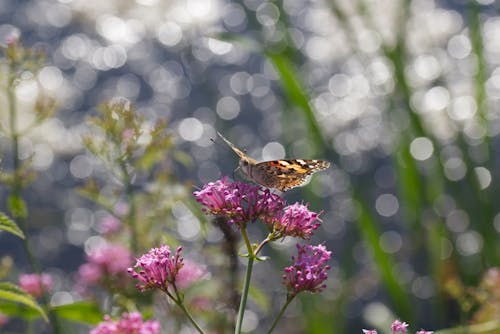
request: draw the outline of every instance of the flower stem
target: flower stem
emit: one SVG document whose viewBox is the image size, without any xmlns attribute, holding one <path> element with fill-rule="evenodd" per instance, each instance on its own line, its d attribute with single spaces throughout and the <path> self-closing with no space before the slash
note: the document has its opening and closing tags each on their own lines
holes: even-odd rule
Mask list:
<svg viewBox="0 0 500 334">
<path fill-rule="evenodd" d="M 267 243 L 273 239 L 273 233 L 271 233 L 255 248 L 254 253 L 255 255 L 259 255 L 258 254 L 261 250 Z"/>
<path fill-rule="evenodd" d="M 247 300 L 249 289 L 252 271 L 253 265 L 255 258 L 254 251 L 250 243 L 248 236 L 244 227 L 241 228 L 242 235 L 245 241 L 248 251 L 248 262 L 246 272 L 240 304 L 238 312 L 236 325 L 235 328 L 235 334 L 240 334 Z"/>
<path fill-rule="evenodd" d="M 274 329 L 284 313 L 286 309 L 293 299 L 294 299 L 295 295 L 293 295 L 288 297 L 285 303 L 281 309 L 279 313 L 275 319 L 271 327 L 267 333 L 267 334 L 271 334 Z"/>
<path fill-rule="evenodd" d="M 9 108 L 9 122 L 12 152 L 13 166 L 13 176 L 11 197 L 13 202 L 17 203 L 15 210 L 19 210 L 19 202 L 24 204 L 21 193 L 23 185 L 23 177 L 21 174 L 21 162 L 19 158 L 19 134 L 17 128 L 17 104 L 15 92 L 15 75 L 16 69 L 15 60 L 9 61 L 9 70 L 7 88 L 7 96 Z M 11 212 L 17 223 L 26 235 L 26 238 L 23 239 L 23 247 L 31 267 L 33 271 L 39 275 L 41 274 L 41 266 L 39 260 L 35 256 L 31 248 L 31 245 L 27 233 L 26 220 L 24 216 L 25 212 Z M 50 321 L 55 334 L 61 333 L 61 327 L 57 316 L 50 306 L 49 297 L 47 291 L 43 288 L 43 284 L 39 283 L 42 289 L 42 301 L 48 313 Z"/>
<path fill-rule="evenodd" d="M 176 304 L 181 309 L 192 324 L 200 334 L 206 334 L 203 330 L 197 323 L 192 316 L 185 306 L 182 300 L 183 300 L 179 293 L 177 289 L 174 284 L 175 297 L 170 293 L 167 290 L 167 294 Z"/>
<path fill-rule="evenodd" d="M 127 222 L 131 231 L 131 248 L 133 253 L 137 253 L 139 248 L 138 243 L 138 235 L 136 217 L 136 203 L 134 194 L 132 181 L 125 161 L 121 160 L 119 164 L 123 175 L 123 180 L 125 187 L 126 196 L 129 206 L 129 210 L 127 220 Z"/>
</svg>

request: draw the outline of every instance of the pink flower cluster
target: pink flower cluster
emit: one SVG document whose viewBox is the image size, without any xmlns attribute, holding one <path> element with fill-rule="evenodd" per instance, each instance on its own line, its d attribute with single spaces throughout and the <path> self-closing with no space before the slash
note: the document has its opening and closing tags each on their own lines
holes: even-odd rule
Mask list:
<svg viewBox="0 0 500 334">
<path fill-rule="evenodd" d="M 260 219 L 266 220 L 284 207 L 285 203 L 283 199 L 279 196 L 270 192 L 268 188 L 264 190 L 258 186 L 240 182 L 231 182 L 228 177 L 224 177 L 216 182 L 211 182 L 207 184 L 199 191 L 194 192 L 195 199 L 204 206 L 203 211 L 215 215 L 228 217 L 230 224 L 242 224 Z"/>
<path fill-rule="evenodd" d="M 82 287 L 96 285 L 103 282 L 107 278 L 112 279 L 119 278 L 120 274 L 125 274 L 132 261 L 132 257 L 130 251 L 124 246 L 117 244 L 106 244 L 91 251 L 87 257 L 87 262 L 80 266 L 78 273 L 78 282 Z"/>
<path fill-rule="evenodd" d="M 135 286 L 142 291 L 153 289 L 158 289 L 167 292 L 170 286 L 175 285 L 176 288 L 185 288 L 206 275 L 206 270 L 196 263 L 189 261 L 185 261 L 181 255 L 182 247 L 178 247 L 175 253 L 172 253 L 169 246 L 165 245 L 152 249 L 147 253 L 138 258 L 134 268 L 128 268 L 128 272 L 142 283 Z"/>
<path fill-rule="evenodd" d="M 283 278 L 283 285 L 287 288 L 289 296 L 294 296 L 303 291 L 308 291 L 313 293 L 320 292 L 327 286 L 324 283 L 327 278 L 327 271 L 331 268 L 327 263 L 331 256 L 331 251 L 328 251 L 324 245 L 311 246 L 313 245 L 301 245 L 297 244 L 298 254 L 296 258 L 292 257 L 293 264 L 290 266 L 285 268 Z"/>
<path fill-rule="evenodd" d="M 204 206 L 203 211 L 211 214 L 228 217 L 230 223 L 239 225 L 259 219 L 271 226 L 276 234 L 276 238 L 288 236 L 306 238 L 310 237 L 316 229 L 320 226 L 321 222 L 319 218 L 319 214 L 308 210 L 307 205 L 296 203 L 292 205 L 286 206 L 284 199 L 277 195 L 271 193 L 269 189 L 264 189 L 258 186 L 240 182 L 231 182 L 226 176 L 218 181 L 209 183 L 204 186 L 202 190 L 194 192 L 197 201 Z"/>
<path fill-rule="evenodd" d="M 307 205 L 296 203 L 284 208 L 283 212 L 278 213 L 275 218 L 271 219 L 268 223 L 272 224 L 274 231 L 278 232 L 278 237 L 283 236 L 287 236 L 298 237 L 306 239 L 310 237 L 317 228 L 321 225 L 321 221 L 319 218 L 319 214 L 314 212 L 309 211 Z"/>
<path fill-rule="evenodd" d="M 95 328 L 90 331 L 90 334 L 160 334 L 160 325 L 158 321 L 148 320 L 150 321 L 143 321 L 141 314 L 137 312 L 131 313 L 124 313 L 120 319 L 116 321 L 112 320 L 109 316 L 105 316 L 103 321 Z"/>
<path fill-rule="evenodd" d="M 45 273 L 39 274 L 24 274 L 20 275 L 19 280 L 19 284 L 22 289 L 34 297 L 38 297 L 42 296 L 43 292 L 49 292 L 52 288 L 52 279 L 50 275 Z"/>
<path fill-rule="evenodd" d="M 9 320 L 9 318 L 4 314 L 0 312 L 0 328 L 4 326 Z"/>
<path fill-rule="evenodd" d="M 409 326 L 406 322 L 402 322 L 399 320 L 395 320 L 391 325 L 391 333 L 394 334 L 406 334 L 407 332 L 407 327 Z M 377 330 L 371 330 L 363 329 L 363 333 L 366 334 L 377 334 Z M 421 329 L 422 330 L 416 332 L 416 334 L 433 334 L 433 331 L 428 331 Z"/>
<path fill-rule="evenodd" d="M 103 217 L 99 225 L 100 232 L 105 235 L 111 235 L 115 233 L 119 232 L 122 226 L 121 222 L 119 219 L 112 215 L 108 215 L 104 217 Z"/>
<path fill-rule="evenodd" d="M 134 268 L 128 268 L 128 272 L 142 283 L 136 286 L 139 290 L 143 291 L 157 288 L 163 291 L 167 291 L 169 286 L 175 283 L 176 278 L 179 271 L 184 265 L 181 255 L 182 247 L 178 247 L 174 255 L 170 250 L 169 246 L 164 245 L 160 247 L 152 249 L 147 253 L 138 258 Z M 138 272 L 133 269 L 138 268 Z"/>
</svg>

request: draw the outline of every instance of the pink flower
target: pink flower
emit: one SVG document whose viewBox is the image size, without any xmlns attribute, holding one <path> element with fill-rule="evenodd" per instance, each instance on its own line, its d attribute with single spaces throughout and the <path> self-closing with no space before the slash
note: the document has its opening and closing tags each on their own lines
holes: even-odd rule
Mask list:
<svg viewBox="0 0 500 334">
<path fill-rule="evenodd" d="M 160 334 L 160 325 L 158 321 L 148 320 L 150 321 L 143 321 L 141 313 L 136 312 L 131 313 L 123 313 L 122 318 L 114 322 L 107 314 L 104 318 L 104 321 L 98 324 L 98 326 L 90 331 L 90 334 Z"/>
<path fill-rule="evenodd" d="M 232 182 L 226 177 L 214 182 L 207 183 L 200 191 L 193 192 L 197 201 L 204 206 L 203 211 L 215 215 L 228 217 L 230 224 L 242 224 L 260 219 L 267 221 L 281 211 L 285 204 L 284 200 L 280 196 L 271 193 L 269 189 L 264 189 L 258 186 L 240 182 Z"/>
<path fill-rule="evenodd" d="M 293 265 L 285 268 L 285 273 L 283 276 L 283 284 L 287 287 L 289 296 L 294 296 L 300 292 L 304 291 L 308 291 L 313 293 L 322 291 L 326 286 L 324 282 L 327 278 L 327 271 L 330 267 L 327 263 L 331 256 L 331 252 L 326 250 L 325 245 L 319 245 L 315 246 L 307 245 L 302 246 L 297 243 L 298 254 L 297 258 L 292 257 Z"/>
<path fill-rule="evenodd" d="M 99 227 L 102 234 L 107 235 L 113 234 L 117 232 L 121 229 L 121 224 L 120 220 L 115 217 L 111 215 L 106 215 L 100 222 Z"/>
<path fill-rule="evenodd" d="M 20 275 L 19 279 L 19 283 L 20 287 L 28 293 L 35 297 L 39 297 L 42 296 L 43 292 L 49 292 L 52 288 L 52 279 L 50 275 L 45 273 L 40 274 L 42 275 L 34 274 L 24 274 Z"/>
<path fill-rule="evenodd" d="M 99 283 L 101 279 L 104 274 L 101 268 L 98 266 L 92 263 L 83 263 L 79 268 L 78 273 L 78 277 L 79 281 L 85 285 L 95 285 Z"/>
<path fill-rule="evenodd" d="M 4 326 L 9 320 L 9 318 L 4 314 L 0 312 L 0 328 Z"/>
<path fill-rule="evenodd" d="M 78 282 L 82 287 L 100 284 L 105 278 L 116 279 L 122 278 L 127 271 L 132 262 L 132 257 L 130 251 L 124 246 L 117 244 L 106 244 L 91 251 L 87 258 L 87 263 L 81 265 L 78 271 Z"/>
<path fill-rule="evenodd" d="M 364 334 L 377 334 L 377 331 L 375 330 L 368 330 L 364 329 L 362 330 Z"/>
<path fill-rule="evenodd" d="M 198 281 L 207 274 L 206 269 L 200 265 L 194 262 L 188 260 L 184 260 L 182 268 L 179 271 L 176 278 L 176 286 L 181 289 L 184 289 L 191 285 L 193 282 Z"/>
<path fill-rule="evenodd" d="M 122 272 L 126 272 L 132 261 L 131 254 L 128 248 L 118 244 L 108 244 L 97 248 L 91 252 L 88 256 L 88 261 L 92 263 L 101 268 L 103 272 L 109 274 L 114 275 Z"/>
<path fill-rule="evenodd" d="M 134 268 L 129 268 L 128 271 L 133 277 L 139 280 L 142 284 L 137 284 L 136 287 L 141 291 L 143 291 L 156 288 L 166 292 L 170 286 L 176 284 L 176 280 L 179 272 L 184 264 L 181 255 L 182 247 L 179 246 L 175 254 L 171 253 L 169 246 L 164 245 L 159 248 L 153 248 L 147 253 L 138 258 Z M 134 269 L 139 268 L 138 272 Z"/>
<path fill-rule="evenodd" d="M 399 332 L 402 334 L 406 333 L 407 331 L 408 324 L 406 322 L 402 322 L 399 320 L 395 320 L 391 325 L 391 329 L 393 334 L 395 334 Z"/>
<path fill-rule="evenodd" d="M 317 228 L 321 225 L 321 221 L 319 218 L 319 214 L 308 210 L 307 205 L 296 203 L 284 208 L 283 212 L 279 214 L 269 222 L 273 227 L 274 231 L 278 232 L 278 238 L 286 236 L 299 237 L 306 239 L 310 237 Z"/>
</svg>

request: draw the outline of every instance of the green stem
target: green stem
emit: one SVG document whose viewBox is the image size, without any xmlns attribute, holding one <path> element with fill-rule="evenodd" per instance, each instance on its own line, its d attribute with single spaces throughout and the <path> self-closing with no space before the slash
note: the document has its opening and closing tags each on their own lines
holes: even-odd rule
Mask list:
<svg viewBox="0 0 500 334">
<path fill-rule="evenodd" d="M 269 241 L 273 240 L 275 234 L 271 233 L 255 248 L 254 253 L 256 257 L 257 255 L 261 250 Z"/>
<path fill-rule="evenodd" d="M 249 290 L 252 271 L 253 265 L 255 259 L 255 255 L 252 247 L 249 240 L 245 227 L 242 227 L 241 230 L 243 238 L 247 247 L 248 253 L 248 261 L 244 283 L 240 302 L 235 329 L 235 334 L 240 334 L 247 300 Z"/>
<path fill-rule="evenodd" d="M 273 323 L 267 334 L 271 334 L 274 329 L 284 313 L 288 306 L 291 302 L 294 299 L 295 295 L 290 295 L 292 296 L 287 297 L 287 299 Z"/>
<path fill-rule="evenodd" d="M 181 309 L 192 324 L 200 334 L 206 334 L 203 330 L 197 323 L 192 316 L 185 306 L 183 302 L 183 298 L 180 295 L 175 285 L 173 285 L 175 296 L 174 296 L 170 293 L 168 291 L 166 292 L 169 297 L 175 302 L 177 306 Z"/>
<path fill-rule="evenodd" d="M 129 206 L 128 220 L 128 224 L 131 230 L 131 249 L 135 255 L 138 251 L 138 237 L 136 217 L 136 212 L 137 212 L 135 199 L 134 194 L 133 187 L 130 175 L 127 169 L 126 163 L 122 160 L 119 164 L 123 174 L 126 195 Z"/>
<path fill-rule="evenodd" d="M 15 87 L 15 79 L 16 65 L 13 59 L 9 63 L 9 69 L 7 89 L 7 96 L 9 107 L 9 120 L 13 166 L 13 171 L 12 192 L 11 197 L 17 204 L 23 200 L 21 195 L 23 178 L 21 174 L 21 162 L 19 158 L 19 134 L 17 130 L 17 104 L 14 87 Z M 39 275 L 41 274 L 41 266 L 39 261 L 34 255 L 32 251 L 28 236 L 25 218 L 18 212 L 11 212 L 26 236 L 23 240 L 23 247 L 31 267 L 33 271 Z M 49 318 L 55 334 L 61 334 L 61 326 L 55 312 L 51 309 L 47 292 L 42 285 L 42 302 L 48 312 Z"/>
</svg>

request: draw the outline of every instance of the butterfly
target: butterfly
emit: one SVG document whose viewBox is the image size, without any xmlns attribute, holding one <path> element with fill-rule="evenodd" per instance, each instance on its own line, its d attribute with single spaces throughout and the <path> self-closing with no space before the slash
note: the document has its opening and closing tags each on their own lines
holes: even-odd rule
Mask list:
<svg viewBox="0 0 500 334">
<path fill-rule="evenodd" d="M 251 158 L 222 135 L 218 131 L 217 133 L 230 147 L 239 157 L 240 159 L 238 168 L 242 170 L 246 177 L 256 183 L 268 188 L 273 188 L 282 191 L 286 191 L 290 189 L 304 185 L 309 179 L 311 175 L 319 171 L 329 168 L 330 162 L 322 160 L 294 159 L 275 160 L 259 162 Z"/>
</svg>

